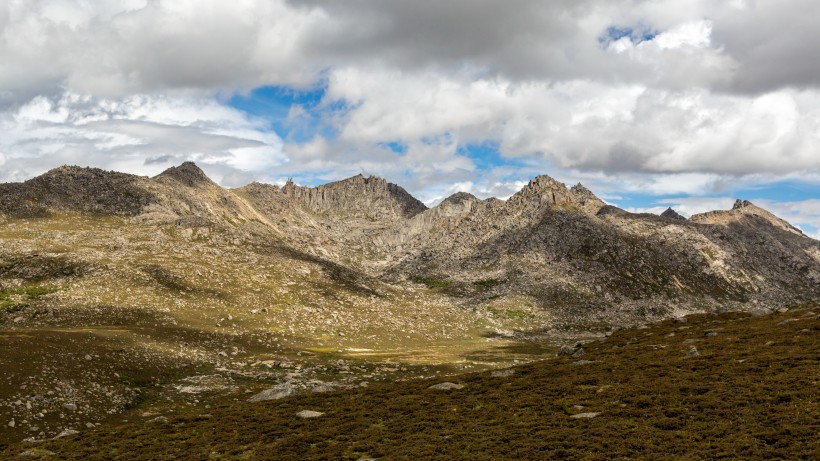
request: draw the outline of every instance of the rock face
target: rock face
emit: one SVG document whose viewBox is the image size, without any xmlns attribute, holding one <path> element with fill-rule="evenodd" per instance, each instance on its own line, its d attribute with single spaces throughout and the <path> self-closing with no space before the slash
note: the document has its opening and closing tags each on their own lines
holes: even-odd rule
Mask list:
<svg viewBox="0 0 820 461">
<path fill-rule="evenodd" d="M 86 168 L 62 167 L 23 183 L 0 185 L 0 213 L 8 219 L 57 213 L 108 213 L 162 226 L 170 225 L 191 236 L 216 228 L 240 237 L 277 241 L 303 257 L 322 262 L 349 281 L 368 277 L 396 284 L 420 280 L 468 308 L 510 299 L 547 314 L 558 324 L 582 324 L 591 319 L 608 324 L 628 324 L 666 316 L 679 316 L 687 312 L 738 307 L 755 300 L 762 306 L 820 297 L 820 244 L 783 220 L 749 202 L 739 200 L 731 210 L 709 212 L 686 219 L 669 208 L 661 216 L 631 213 L 606 204 L 580 183 L 570 189 L 549 176 L 538 176 L 507 201 L 479 198 L 458 192 L 429 209 L 405 190 L 381 178 L 359 176 L 315 187 L 299 186 L 290 181 L 282 187 L 256 183 L 229 191 L 215 184 L 195 164 L 187 162 L 150 178 Z"/>
<path fill-rule="evenodd" d="M 670 207 L 669 206 L 660 216 L 667 219 L 681 220 L 684 221 L 687 219 L 681 215 L 675 211 L 675 210 Z"/>
<path fill-rule="evenodd" d="M 16 217 L 31 217 L 46 216 L 51 212 L 67 211 L 132 216 L 139 214 L 144 207 L 155 201 L 155 197 L 141 186 L 144 178 L 126 174 L 106 171 L 95 168 L 83 168 L 71 166 L 64 166 L 49 171 L 42 175 L 22 183 L 0 184 L 0 212 Z"/>
</svg>

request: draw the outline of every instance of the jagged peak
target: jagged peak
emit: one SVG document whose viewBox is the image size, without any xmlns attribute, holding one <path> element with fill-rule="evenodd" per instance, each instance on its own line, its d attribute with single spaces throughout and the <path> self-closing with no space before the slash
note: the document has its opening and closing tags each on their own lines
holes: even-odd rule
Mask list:
<svg viewBox="0 0 820 461">
<path fill-rule="evenodd" d="M 526 207 L 534 205 L 539 206 L 546 204 L 547 206 L 568 204 L 575 201 L 566 185 L 547 175 L 539 175 L 534 178 L 518 192 L 511 197 L 508 201 L 509 206 L 518 207 L 524 206 Z"/>
<path fill-rule="evenodd" d="M 732 208 L 734 210 L 740 209 L 753 206 L 755 205 L 750 201 L 746 200 L 737 199 L 734 204 Z"/>
<path fill-rule="evenodd" d="M 571 188 L 570 191 L 576 194 L 583 195 L 589 195 L 594 196 L 595 194 L 581 183 L 582 182 L 579 182 Z"/>
<path fill-rule="evenodd" d="M 155 177 L 155 179 L 169 178 L 177 181 L 186 185 L 186 186 L 193 187 L 199 184 L 208 183 L 212 183 L 209 177 L 193 162 L 187 161 L 176 167 L 170 167 Z"/>
<path fill-rule="evenodd" d="M 669 207 L 664 211 L 664 212 L 660 214 L 660 216 L 667 219 L 682 220 L 686 220 L 686 218 L 678 213 L 673 208 Z"/>
<path fill-rule="evenodd" d="M 441 204 L 446 203 L 459 204 L 470 201 L 478 201 L 479 199 L 473 195 L 469 193 L 465 192 L 457 192 L 442 200 Z"/>
</svg>

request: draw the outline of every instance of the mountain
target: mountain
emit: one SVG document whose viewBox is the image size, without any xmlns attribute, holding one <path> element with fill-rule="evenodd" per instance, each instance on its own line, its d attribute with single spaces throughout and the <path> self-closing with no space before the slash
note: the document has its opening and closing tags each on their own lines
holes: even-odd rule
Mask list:
<svg viewBox="0 0 820 461">
<path fill-rule="evenodd" d="M 558 324 L 594 322 L 631 322 L 639 318 L 668 316 L 675 312 L 736 307 L 749 302 L 780 303 L 816 297 L 820 283 L 820 245 L 787 222 L 747 201 L 738 200 L 731 210 L 709 212 L 686 219 L 669 209 L 660 216 L 627 212 L 606 204 L 580 183 L 570 188 L 546 175 L 536 177 L 506 201 L 494 199 L 481 200 L 467 193 L 457 193 L 430 209 L 404 189 L 381 178 L 359 176 L 314 187 L 298 186 L 289 180 L 283 187 L 257 183 L 227 191 L 210 180 L 195 164 L 188 162 L 150 178 L 78 167 L 61 167 L 21 184 L 3 184 L 0 208 L 7 216 L 43 216 L 58 212 L 99 213 L 126 216 L 151 223 L 173 223 L 185 227 L 216 227 L 279 242 L 298 251 L 393 284 L 417 280 L 438 281 L 453 302 L 466 306 L 507 299 L 550 313 Z"/>
<path fill-rule="evenodd" d="M 381 178 L 359 176 L 315 187 L 253 183 L 237 189 L 223 189 L 194 164 L 187 161 L 152 178 L 88 168 L 61 167 L 25 182 L 0 185 L 0 350 L 0 368 L 4 373 L 0 386 L 0 445 L 25 438 L 39 440 L 128 419 L 138 421 L 181 407 L 207 415 L 209 402 L 245 400 L 263 391 L 261 398 L 363 387 L 369 382 L 394 381 L 497 368 L 553 355 L 560 347 L 605 336 L 611 330 L 694 313 L 750 311 L 756 315 L 820 297 L 820 244 L 779 218 L 748 202 L 740 201 L 731 209 L 684 218 L 631 213 L 605 203 L 580 183 L 570 188 L 548 176 L 538 176 L 506 201 L 457 192 L 430 209 L 400 187 Z"/>
</svg>

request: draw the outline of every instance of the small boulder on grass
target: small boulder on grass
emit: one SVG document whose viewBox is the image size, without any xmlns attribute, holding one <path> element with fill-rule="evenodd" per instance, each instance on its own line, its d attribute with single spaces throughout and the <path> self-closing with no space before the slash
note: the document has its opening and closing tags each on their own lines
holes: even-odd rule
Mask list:
<svg viewBox="0 0 820 461">
<path fill-rule="evenodd" d="M 315 418 L 325 415 L 323 414 L 325 413 L 316 411 L 308 410 L 303 410 L 296 414 L 297 417 L 305 419 L 314 418 Z"/>
<path fill-rule="evenodd" d="M 461 389 L 465 386 L 463 385 L 450 382 L 445 382 L 437 384 L 436 384 L 429 387 L 429 389 L 440 390 L 446 390 Z"/>
<path fill-rule="evenodd" d="M 578 419 L 589 419 L 597 417 L 601 413 L 599 412 L 588 412 L 584 413 L 579 413 L 571 415 L 570 416 L 571 418 Z"/>
<path fill-rule="evenodd" d="M 695 346 L 692 346 L 687 353 L 687 356 L 690 357 L 695 357 L 700 355 L 699 351 L 698 350 Z"/>
</svg>

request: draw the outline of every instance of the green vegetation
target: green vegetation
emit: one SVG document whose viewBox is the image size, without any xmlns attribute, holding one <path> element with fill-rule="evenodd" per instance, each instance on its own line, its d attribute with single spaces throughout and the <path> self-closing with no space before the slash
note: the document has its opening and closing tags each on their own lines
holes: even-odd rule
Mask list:
<svg viewBox="0 0 820 461">
<path fill-rule="evenodd" d="M 450 285 L 450 281 L 429 276 L 414 276 L 410 278 L 411 282 L 422 284 L 426 286 L 430 289 L 441 288 L 445 288 Z"/>
<path fill-rule="evenodd" d="M 502 308 L 489 307 L 488 309 L 491 314 L 497 318 L 514 319 L 525 319 L 532 318 L 533 314 L 529 312 L 519 309 L 500 309 Z"/>
<path fill-rule="evenodd" d="M 496 377 L 484 372 L 431 380 L 402 381 L 331 393 L 305 394 L 271 402 L 249 403 L 229 396 L 212 402 L 207 410 L 200 406 L 151 408 L 167 417 L 167 421 L 148 423 L 135 410 L 126 423 L 118 422 L 72 436 L 35 445 L 37 449 L 55 452 L 55 459 L 358 459 L 364 457 L 391 459 L 611 459 L 615 458 L 740 459 L 816 459 L 820 451 L 820 401 L 817 394 L 817 371 L 820 361 L 818 302 L 794 307 L 787 312 L 755 318 L 743 313 L 689 316 L 685 323 L 666 321 L 645 329 L 621 330 L 602 341 L 585 344 L 582 357 L 566 356 L 516 367 L 510 376 Z M 0 447 L 0 458 L 12 457 L 32 447 L 30 443 Z M 429 385 L 445 381 L 464 384 L 463 390 L 432 391 Z M 296 413 L 308 409 L 325 413 L 316 419 L 297 419 Z M 597 412 L 597 417 L 572 419 L 571 415 Z M 688 354 L 696 346 L 699 355 Z"/>
<path fill-rule="evenodd" d="M 502 285 L 506 282 L 503 280 L 492 278 L 488 278 L 490 279 L 486 279 L 473 282 L 473 285 L 481 289 L 488 290 L 500 285 Z"/>
<path fill-rule="evenodd" d="M 5 290 L 0 290 L 0 311 L 13 312 L 19 311 L 28 306 L 30 302 L 35 301 L 42 296 L 58 291 L 56 288 L 36 285 L 34 286 L 22 287 Z"/>
</svg>

